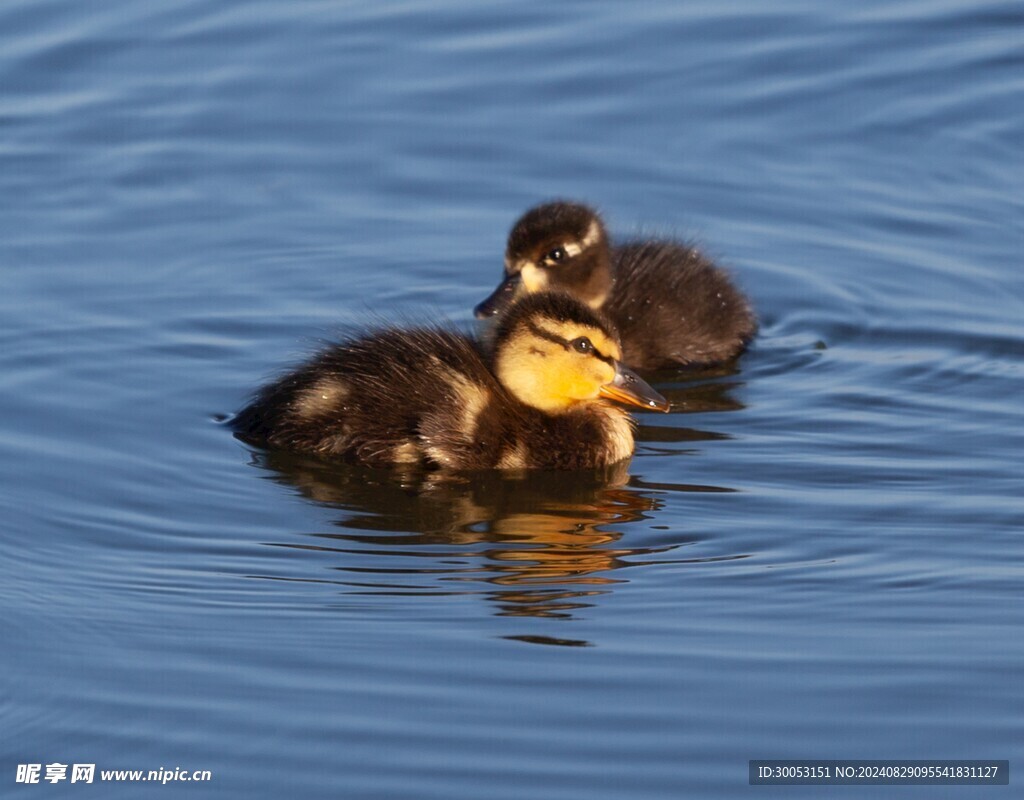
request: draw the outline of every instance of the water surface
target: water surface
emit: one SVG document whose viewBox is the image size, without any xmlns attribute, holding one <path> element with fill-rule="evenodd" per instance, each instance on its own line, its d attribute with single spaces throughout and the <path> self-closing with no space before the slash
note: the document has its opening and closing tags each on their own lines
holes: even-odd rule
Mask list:
<svg viewBox="0 0 1024 800">
<path fill-rule="evenodd" d="M 229 6 L 181 0 L 144 4 L 9 0 L 0 11 L 0 275 L 0 512 L 1 780 L 11 786 L 18 763 L 96 763 L 98 769 L 210 769 L 212 782 L 159 790 L 131 783 L 16 789 L 51 796 L 137 797 L 160 791 L 198 797 L 565 798 L 792 797 L 793 789 L 747 787 L 748 758 L 1008 758 L 1017 776 L 1024 753 L 1022 666 L 1024 316 L 1021 8 L 1016 2 L 710 3 L 257 3 Z M 674 413 L 640 414 L 639 449 L 631 464 L 607 473 L 441 484 L 248 450 L 219 423 L 260 383 L 326 339 L 381 315 L 471 324 L 469 311 L 497 282 L 506 230 L 526 206 L 559 195 L 600 205 L 614 234 L 659 233 L 693 237 L 732 270 L 762 315 L 761 336 L 736 364 L 657 377 Z M 934 788 L 859 787 L 857 797 L 935 796 Z M 942 797 L 973 797 L 983 790 L 945 788 Z"/>
</svg>

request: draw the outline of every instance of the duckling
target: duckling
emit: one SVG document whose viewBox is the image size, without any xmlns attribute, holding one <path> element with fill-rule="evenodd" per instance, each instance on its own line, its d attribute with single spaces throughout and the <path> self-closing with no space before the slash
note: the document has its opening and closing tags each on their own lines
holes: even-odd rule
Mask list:
<svg viewBox="0 0 1024 800">
<path fill-rule="evenodd" d="M 593 308 L 603 311 L 619 330 L 625 364 L 642 371 L 693 364 L 710 364 L 730 359 L 742 351 L 756 331 L 756 319 L 747 300 L 725 272 L 695 248 L 672 240 L 635 241 L 612 247 L 602 219 L 594 209 L 576 202 L 554 201 L 529 209 L 510 231 L 505 258 L 505 277 L 497 289 L 474 309 L 478 319 L 496 315 L 521 294 L 549 289 L 564 289 Z"/>
<path fill-rule="evenodd" d="M 630 456 L 633 450 L 632 420 L 626 411 L 605 399 L 668 412 L 668 402 L 634 373 L 619 363 L 621 350 L 613 327 L 603 316 L 566 294 L 542 291 L 513 304 L 498 325 L 490 357 L 473 339 L 443 328 L 385 329 L 330 346 L 303 366 L 262 389 L 234 421 L 238 437 L 249 442 L 377 466 L 416 464 L 451 470 L 548 468 L 573 469 L 607 466 Z"/>
</svg>

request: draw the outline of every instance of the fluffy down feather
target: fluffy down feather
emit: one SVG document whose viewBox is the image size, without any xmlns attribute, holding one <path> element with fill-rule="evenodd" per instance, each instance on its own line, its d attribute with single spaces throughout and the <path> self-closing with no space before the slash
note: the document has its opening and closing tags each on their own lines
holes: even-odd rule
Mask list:
<svg viewBox="0 0 1024 800">
<path fill-rule="evenodd" d="M 623 362 L 637 369 L 648 370 L 676 365 L 715 363 L 732 357 L 740 352 L 757 330 L 755 317 L 746 299 L 730 280 L 728 274 L 693 247 L 666 239 L 625 243 L 612 249 L 614 286 L 602 308 L 618 328 L 623 346 Z"/>
</svg>

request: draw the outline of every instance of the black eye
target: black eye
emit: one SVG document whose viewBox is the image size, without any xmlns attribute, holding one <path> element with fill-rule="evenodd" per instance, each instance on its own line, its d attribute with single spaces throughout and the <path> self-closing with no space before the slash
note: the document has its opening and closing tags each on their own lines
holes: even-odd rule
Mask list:
<svg viewBox="0 0 1024 800">
<path fill-rule="evenodd" d="M 570 343 L 573 349 L 579 353 L 586 354 L 593 351 L 593 346 L 590 340 L 586 337 L 580 337 L 573 340 Z"/>
<path fill-rule="evenodd" d="M 567 257 L 566 250 L 562 247 L 556 247 L 547 253 L 543 260 L 559 263 Z"/>
</svg>

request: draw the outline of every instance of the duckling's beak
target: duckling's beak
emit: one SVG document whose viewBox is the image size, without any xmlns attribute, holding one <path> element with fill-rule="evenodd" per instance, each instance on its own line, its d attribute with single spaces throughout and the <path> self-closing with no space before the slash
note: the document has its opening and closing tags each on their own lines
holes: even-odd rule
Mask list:
<svg viewBox="0 0 1024 800">
<path fill-rule="evenodd" d="M 669 401 L 655 390 L 634 372 L 620 364 L 616 362 L 616 373 L 612 382 L 601 387 L 600 392 L 601 396 L 621 402 L 653 410 L 668 412 L 670 408 Z"/>
<path fill-rule="evenodd" d="M 517 294 L 521 281 L 521 275 L 517 273 L 507 276 L 491 295 L 475 307 L 474 314 L 479 320 L 496 315 L 508 307 Z"/>
</svg>

